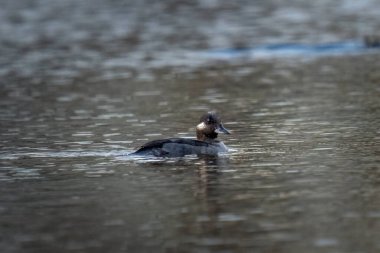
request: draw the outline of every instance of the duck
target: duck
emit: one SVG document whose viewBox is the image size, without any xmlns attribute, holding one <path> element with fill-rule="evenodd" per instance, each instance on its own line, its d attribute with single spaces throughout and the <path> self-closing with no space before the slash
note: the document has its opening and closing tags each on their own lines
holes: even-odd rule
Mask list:
<svg viewBox="0 0 380 253">
<path fill-rule="evenodd" d="M 218 114 L 212 111 L 213 112 L 208 112 L 201 116 L 199 122 L 196 126 L 196 139 L 178 138 L 171 138 L 155 140 L 149 142 L 143 145 L 137 150 L 130 155 L 139 156 L 169 157 L 181 157 L 189 155 L 196 155 L 217 156 L 220 154 L 229 152 L 227 146 L 221 141 L 217 140 L 218 134 L 221 133 L 228 135 L 232 133 L 224 127 Z"/>
</svg>

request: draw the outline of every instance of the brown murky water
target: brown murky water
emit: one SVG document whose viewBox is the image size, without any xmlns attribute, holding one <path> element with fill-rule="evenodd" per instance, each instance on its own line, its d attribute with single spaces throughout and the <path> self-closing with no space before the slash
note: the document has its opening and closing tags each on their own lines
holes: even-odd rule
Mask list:
<svg viewBox="0 0 380 253">
<path fill-rule="evenodd" d="M 99 6 L 67 2 L 61 6 L 56 3 L 43 7 L 45 1 L 35 1 L 28 5 L 15 2 L 7 4 L 7 16 L 3 13 L 2 39 L 0 113 L 0 252 L 343 252 L 380 252 L 380 131 L 380 68 L 378 52 L 309 59 L 304 57 L 276 58 L 242 63 L 238 61 L 181 65 L 165 63 L 171 59 L 181 59 L 181 52 L 177 51 L 157 65 L 162 55 L 158 52 L 142 66 L 140 60 L 129 56 L 119 40 L 110 47 L 105 46 L 107 38 L 115 39 L 122 24 L 122 11 L 129 9 L 117 1 Z M 211 109 L 219 111 L 227 128 L 233 131 L 233 135 L 220 137 L 233 150 L 230 154 L 216 158 L 190 157 L 164 160 L 134 159 L 125 155 L 148 140 L 169 137 L 189 137 L 194 135 L 194 127 L 202 113 Z M 195 15 L 192 8 L 214 8 L 213 20 L 236 13 L 249 14 L 240 7 L 221 4 L 216 1 L 200 1 L 200 6 L 168 4 L 152 6 L 162 11 L 158 24 L 171 21 L 169 13 L 186 10 L 184 20 Z M 228 37 L 223 30 L 214 33 L 219 43 L 209 38 L 203 38 L 209 45 L 197 45 L 202 39 L 190 37 L 187 49 L 216 47 Z M 159 38 L 156 45 L 151 39 L 139 41 L 135 54 L 149 54 L 140 47 L 170 50 L 165 39 Z M 40 38 L 52 34 L 44 43 L 29 36 L 17 44 L 7 43 L 33 31 L 41 31 Z M 140 36 L 154 37 L 149 20 L 128 19 L 144 25 Z M 291 13 L 289 20 L 307 18 L 280 7 L 272 22 Z M 339 31 L 335 35 L 340 39 L 352 31 L 338 22 Z M 257 19 L 273 7 L 263 4 L 258 7 Z M 274 38 L 256 29 L 246 36 L 258 34 L 269 42 Z M 318 14 L 333 3 L 326 1 L 316 9 Z M 354 8 L 344 0 L 342 15 Z M 91 24 L 79 17 L 91 14 L 95 17 Z M 282 35 L 292 37 L 300 30 L 290 29 Z M 265 22 L 255 27 L 263 30 L 271 19 L 262 17 Z M 65 10 L 58 17 L 50 16 L 56 8 Z M 359 15 L 358 19 L 377 21 L 370 13 L 365 18 Z M 70 34 L 60 41 L 53 33 Z M 123 52 L 130 62 L 125 63 L 118 58 Z M 96 48 L 90 41 L 87 36 L 98 38 Z M 327 28 L 321 35 L 328 37 L 333 33 Z M 15 29 L 9 37 L 4 36 L 6 29 Z M 299 4 L 297 8 L 309 10 L 310 6 Z M 179 34 L 186 37 L 188 29 Z M 203 29 L 193 28 L 201 34 Z M 144 9 L 144 4 L 134 8 Z"/>
</svg>

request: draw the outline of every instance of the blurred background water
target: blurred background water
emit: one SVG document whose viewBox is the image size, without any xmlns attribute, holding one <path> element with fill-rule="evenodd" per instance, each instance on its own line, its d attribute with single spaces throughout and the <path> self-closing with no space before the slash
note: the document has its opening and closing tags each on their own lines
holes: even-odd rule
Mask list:
<svg viewBox="0 0 380 253">
<path fill-rule="evenodd" d="M 379 252 L 380 218 L 380 75 L 379 50 L 366 47 L 365 36 L 377 36 L 380 28 L 380 5 L 374 0 L 358 1 L 222 1 L 214 0 L 192 1 L 46 1 L 10 1 L 2 0 L 0 13 L 0 252 L 335 252 Z M 228 155 L 215 158 L 188 157 L 181 159 L 131 159 L 125 155 L 149 140 L 170 137 L 192 137 L 200 115 L 209 110 L 217 110 L 233 135 L 220 137 L 233 151 Z M 334 50 L 316 54 L 314 49 L 338 46 Z"/>
</svg>

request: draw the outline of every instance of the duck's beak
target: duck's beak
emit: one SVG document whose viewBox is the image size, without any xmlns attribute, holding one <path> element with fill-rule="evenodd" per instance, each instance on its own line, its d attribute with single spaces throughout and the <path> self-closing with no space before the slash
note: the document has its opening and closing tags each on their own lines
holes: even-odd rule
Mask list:
<svg viewBox="0 0 380 253">
<path fill-rule="evenodd" d="M 225 128 L 224 127 L 222 124 L 219 124 L 215 131 L 217 133 L 231 134 L 230 131 Z"/>
</svg>

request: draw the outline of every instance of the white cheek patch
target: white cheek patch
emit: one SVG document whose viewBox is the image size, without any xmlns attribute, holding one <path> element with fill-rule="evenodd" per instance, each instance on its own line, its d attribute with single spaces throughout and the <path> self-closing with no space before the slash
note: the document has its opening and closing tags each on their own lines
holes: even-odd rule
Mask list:
<svg viewBox="0 0 380 253">
<path fill-rule="evenodd" d="M 205 123 L 204 122 L 200 122 L 202 123 L 198 124 L 196 128 L 199 130 L 205 130 L 207 127 Z"/>
</svg>

